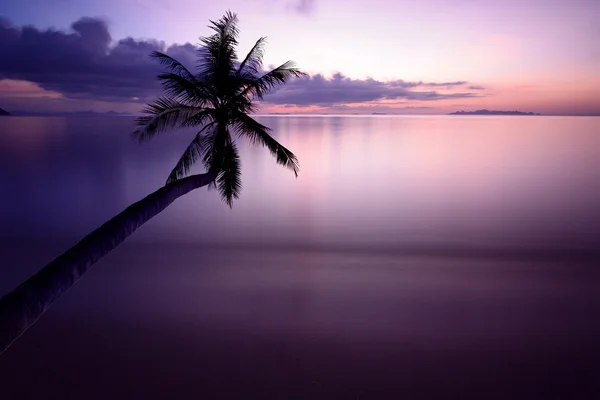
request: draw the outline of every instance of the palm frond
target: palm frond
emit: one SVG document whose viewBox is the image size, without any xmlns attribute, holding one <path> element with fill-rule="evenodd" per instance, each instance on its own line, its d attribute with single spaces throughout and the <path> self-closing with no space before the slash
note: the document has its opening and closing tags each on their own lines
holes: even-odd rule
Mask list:
<svg viewBox="0 0 600 400">
<path fill-rule="evenodd" d="M 179 127 L 182 128 L 201 126 L 203 126 L 208 120 L 215 121 L 215 116 L 216 114 L 214 109 L 206 107 L 204 108 L 198 108 L 196 113 L 191 115 L 180 123 Z"/>
<path fill-rule="evenodd" d="M 214 98 L 207 87 L 206 89 L 194 76 L 190 79 L 172 72 L 164 73 L 157 75 L 163 89 L 167 95 L 177 100 L 202 107 L 209 103 L 214 104 L 213 100 Z"/>
<path fill-rule="evenodd" d="M 224 146 L 224 140 L 219 140 L 219 126 L 215 125 L 213 129 L 207 130 L 201 138 L 199 143 L 202 154 L 202 160 L 207 170 L 216 169 L 220 168 L 219 164 L 220 155 Z"/>
<path fill-rule="evenodd" d="M 187 80 L 192 81 L 195 79 L 193 74 L 182 64 L 178 61 L 170 56 L 158 51 L 152 51 L 150 55 L 151 58 L 158 60 L 161 64 L 166 66 L 167 70 L 182 77 Z"/>
<path fill-rule="evenodd" d="M 198 108 L 181 102 L 170 97 L 159 97 L 142 110 L 142 112 L 149 115 L 136 118 L 135 123 L 139 128 L 132 135 L 140 142 L 150 139 L 155 135 L 169 129 L 179 128 L 182 123 L 200 111 Z"/>
<path fill-rule="evenodd" d="M 234 62 L 237 58 L 236 47 L 238 43 L 239 30 L 237 26 L 238 19 L 236 14 L 228 11 L 219 21 L 211 21 L 210 28 L 216 33 L 207 37 L 201 37 L 200 40 L 204 46 L 199 50 L 200 62 L 199 66 L 202 75 L 209 77 L 216 78 L 211 80 L 218 82 L 221 79 L 230 75 L 233 70 Z"/>
<path fill-rule="evenodd" d="M 239 36 L 239 30 L 237 26 L 238 20 L 237 14 L 233 13 L 229 9 L 222 18 L 217 21 L 210 20 L 211 25 L 210 28 L 215 31 L 217 35 L 221 36 L 222 38 L 226 38 L 235 40 L 237 44 L 237 39 Z"/>
<path fill-rule="evenodd" d="M 248 115 L 243 113 L 236 113 L 234 117 L 235 119 L 234 126 L 239 134 L 245 136 L 254 144 L 258 143 L 266 147 L 276 159 L 277 163 L 293 171 L 297 178 L 299 169 L 299 162 L 296 156 L 289 150 L 282 145 L 270 135 L 270 128 L 261 124 Z"/>
<path fill-rule="evenodd" d="M 248 53 L 245 58 L 240 65 L 238 69 L 238 75 L 245 71 L 245 68 L 253 74 L 257 75 L 261 72 L 262 68 L 262 60 L 264 56 L 264 47 L 266 43 L 266 37 L 260 37 L 257 41 L 253 47 Z"/>
<path fill-rule="evenodd" d="M 238 198 L 241 191 L 241 178 L 240 157 L 235 143 L 230 142 L 223 148 L 222 159 L 222 168 L 216 179 L 216 183 L 222 198 L 231 208 L 232 206 L 233 200 Z"/>
<path fill-rule="evenodd" d="M 186 176 L 191 168 L 203 155 L 206 151 L 206 147 L 203 144 L 203 133 L 212 128 L 215 122 L 213 121 L 202 128 L 196 135 L 192 141 L 188 146 L 173 169 L 168 178 L 166 184 L 171 183 Z"/>
<path fill-rule="evenodd" d="M 250 94 L 254 96 L 259 100 L 263 100 L 264 95 L 268 93 L 272 89 L 279 84 L 283 84 L 293 78 L 298 78 L 305 75 L 307 75 L 298 69 L 293 61 L 287 61 L 287 62 L 257 78 L 251 83 L 241 92 L 241 96 L 245 97 Z"/>
</svg>

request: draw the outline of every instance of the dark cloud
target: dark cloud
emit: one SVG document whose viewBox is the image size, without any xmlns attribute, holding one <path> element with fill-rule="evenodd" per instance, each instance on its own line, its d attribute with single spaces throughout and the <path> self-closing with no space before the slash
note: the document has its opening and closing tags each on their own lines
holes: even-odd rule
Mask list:
<svg viewBox="0 0 600 400">
<path fill-rule="evenodd" d="M 432 112 L 438 109 L 434 107 L 422 106 L 403 106 L 376 104 L 372 104 L 356 106 L 351 106 L 343 104 L 338 105 L 334 105 L 326 108 L 327 111 L 331 113 L 344 113 L 342 114 L 355 113 L 365 114 L 374 113 L 385 113 L 394 114 L 405 113 L 403 114 L 413 113 Z M 320 113 L 320 110 L 316 111 Z"/>
<path fill-rule="evenodd" d="M 314 10 L 315 12 L 316 4 L 315 0 L 296 0 L 291 3 L 289 3 L 289 8 L 290 8 L 294 11 L 301 14 L 311 14 Z"/>
<path fill-rule="evenodd" d="M 469 88 L 467 89 L 474 90 L 485 90 L 485 87 L 478 85 L 471 85 L 467 87 Z"/>
<path fill-rule="evenodd" d="M 195 57 L 196 47 L 190 44 L 165 47 L 164 43 L 156 41 L 135 40 L 131 38 L 123 39 L 113 44 L 105 22 L 91 18 L 83 18 L 72 24 L 72 32 L 64 32 L 52 30 L 42 30 L 29 26 L 18 28 L 12 26 L 5 20 L 0 21 L 0 54 L 11 56 L 0 58 L 0 79 L 24 80 L 34 82 L 44 89 L 59 92 L 70 98 L 93 98 L 99 100 L 121 101 L 134 97 L 145 99 L 158 93 L 159 86 L 155 76 L 161 71 L 161 67 L 156 61 L 149 59 L 149 53 L 154 50 L 161 50 L 177 58 L 188 65 L 193 65 Z"/>
<path fill-rule="evenodd" d="M 432 82 L 423 83 L 425 82 L 419 82 L 419 86 L 439 87 L 443 87 L 450 88 L 457 86 L 462 86 L 468 83 L 467 81 L 456 81 L 452 82 L 438 82 L 440 83 Z"/>
<path fill-rule="evenodd" d="M 154 40 L 138 40 L 127 38 L 114 43 L 104 21 L 92 18 L 83 18 L 72 24 L 70 32 L 51 30 L 42 30 L 29 26 L 19 28 L 12 26 L 7 20 L 0 20 L 0 54 L 6 55 L 0 58 L 0 79 L 9 79 L 33 82 L 44 89 L 61 93 L 67 99 L 121 103 L 131 102 L 133 98 L 142 103 L 160 94 L 160 87 L 156 77 L 164 68 L 148 56 L 154 50 L 163 51 L 177 59 L 193 70 L 198 54 L 198 47 L 189 44 L 166 47 L 164 43 Z M 435 82 L 413 82 L 398 80 L 385 82 L 372 79 L 360 80 L 352 79 L 336 73 L 331 79 L 319 74 L 293 81 L 279 88 L 265 99 L 270 103 L 305 106 L 310 105 L 328 106 L 347 103 L 362 103 L 380 100 L 414 100 L 429 101 L 456 98 L 478 97 L 480 95 L 466 91 L 467 81 Z"/>
<path fill-rule="evenodd" d="M 402 80 L 396 80 L 388 83 L 395 86 L 399 86 L 404 88 L 425 87 L 443 87 L 448 89 L 452 89 L 453 87 L 466 85 L 469 82 L 465 81 L 439 82 L 424 82 L 422 81 L 410 82 Z"/>
<path fill-rule="evenodd" d="M 330 80 L 320 74 L 296 80 L 278 88 L 275 92 L 266 97 L 267 102 L 275 104 L 291 104 L 301 106 L 315 105 L 324 106 L 347 103 L 361 103 L 382 100 L 397 100 L 401 99 L 426 101 L 461 98 L 481 97 L 477 94 L 468 92 L 441 92 L 433 90 L 427 90 L 428 87 L 441 87 L 450 88 L 467 84 L 466 81 L 436 83 L 412 82 L 397 80 L 385 82 L 372 79 L 360 80 L 348 78 L 338 72 Z"/>
</svg>

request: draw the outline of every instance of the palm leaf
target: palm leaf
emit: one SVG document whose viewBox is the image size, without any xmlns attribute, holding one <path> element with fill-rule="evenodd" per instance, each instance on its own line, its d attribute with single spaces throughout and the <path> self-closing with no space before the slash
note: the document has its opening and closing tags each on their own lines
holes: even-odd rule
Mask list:
<svg viewBox="0 0 600 400">
<path fill-rule="evenodd" d="M 296 156 L 289 150 L 282 145 L 275 139 L 270 134 L 271 129 L 261 124 L 248 115 L 243 113 L 236 113 L 234 125 L 239 134 L 247 137 L 253 145 L 254 144 L 258 143 L 266 147 L 276 159 L 277 163 L 292 170 L 297 178 L 299 170 L 299 162 Z"/>
<path fill-rule="evenodd" d="M 238 43 L 237 39 L 239 35 L 239 31 L 237 25 L 238 20 L 237 15 L 228 11 L 219 21 L 211 21 L 211 28 L 216 33 L 207 37 L 201 37 L 200 40 L 204 47 L 200 49 L 200 70 L 202 75 L 210 78 L 217 83 L 225 77 L 229 76 L 233 70 L 234 61 L 237 59 L 236 47 Z"/>
<path fill-rule="evenodd" d="M 179 128 L 183 128 L 201 126 L 205 124 L 207 120 L 215 121 L 215 110 L 212 108 L 198 108 L 196 113 L 191 115 L 184 120 L 179 124 Z"/>
<path fill-rule="evenodd" d="M 238 198 L 241 191 L 241 171 L 239 154 L 235 143 L 230 142 L 223 148 L 222 159 L 222 168 L 216 179 L 216 183 L 222 198 L 231 208 L 233 200 Z"/>
<path fill-rule="evenodd" d="M 191 168 L 197 161 L 206 152 L 206 148 L 203 144 L 203 133 L 214 126 L 215 122 L 213 121 L 202 128 L 196 135 L 184 152 L 170 174 L 166 182 L 168 184 L 185 177 Z"/>
<path fill-rule="evenodd" d="M 195 77 L 185 66 L 175 59 L 161 52 L 157 51 L 153 51 L 150 55 L 151 58 L 158 60 L 161 64 L 166 66 L 167 70 L 180 76 L 189 81 L 194 81 Z"/>
<path fill-rule="evenodd" d="M 159 74 L 157 78 L 161 81 L 161 85 L 166 94 L 174 99 L 201 107 L 205 106 L 208 103 L 213 104 L 214 97 L 209 89 L 205 88 L 194 76 L 191 80 L 172 72 Z"/>
<path fill-rule="evenodd" d="M 263 100 L 264 95 L 274 88 L 277 84 L 282 84 L 293 78 L 297 78 L 306 75 L 298 69 L 293 61 L 287 61 L 287 62 L 268 72 L 247 85 L 247 86 L 241 93 L 241 97 L 245 97 L 249 95 L 255 96 L 259 100 Z"/>
<path fill-rule="evenodd" d="M 236 45 L 237 43 L 237 39 L 239 36 L 239 30 L 237 26 L 238 20 L 237 14 L 233 13 L 229 9 L 222 18 L 217 21 L 210 20 L 211 26 L 208 27 L 213 30 L 222 38 L 227 38 L 233 40 Z"/>
<path fill-rule="evenodd" d="M 264 56 L 264 46 L 266 43 L 266 37 L 261 37 L 257 41 L 253 47 L 248 53 L 245 58 L 240 65 L 238 69 L 238 75 L 245 71 L 245 68 L 252 73 L 257 75 L 261 72 L 262 68 L 262 60 Z"/>
<path fill-rule="evenodd" d="M 136 118 L 135 123 L 140 128 L 133 132 L 133 136 L 140 142 L 150 139 L 157 134 L 169 129 L 179 128 L 181 124 L 202 110 L 169 97 L 159 97 L 142 110 L 142 112 L 149 115 Z"/>
</svg>

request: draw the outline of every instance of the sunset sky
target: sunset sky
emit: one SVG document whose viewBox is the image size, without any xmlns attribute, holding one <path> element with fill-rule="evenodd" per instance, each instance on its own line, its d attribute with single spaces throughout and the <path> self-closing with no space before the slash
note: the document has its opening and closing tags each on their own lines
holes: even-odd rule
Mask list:
<svg viewBox="0 0 600 400">
<path fill-rule="evenodd" d="M 260 36 L 268 36 L 265 62 L 267 66 L 293 59 L 310 76 L 285 86 L 268 96 L 262 110 L 266 112 L 351 113 L 393 112 L 404 113 L 445 113 L 458 110 L 490 109 L 531 111 L 546 114 L 600 115 L 600 1 L 596 0 L 301 0 L 230 0 L 216 1 L 181 0 L 3 0 L 0 12 L 0 107 L 10 111 L 56 112 L 82 110 L 138 112 L 145 103 L 160 93 L 155 77 L 161 69 L 147 55 L 157 47 L 193 66 L 198 36 L 210 34 L 208 19 L 219 19 L 228 8 L 240 17 L 240 53 L 246 53 Z"/>
</svg>

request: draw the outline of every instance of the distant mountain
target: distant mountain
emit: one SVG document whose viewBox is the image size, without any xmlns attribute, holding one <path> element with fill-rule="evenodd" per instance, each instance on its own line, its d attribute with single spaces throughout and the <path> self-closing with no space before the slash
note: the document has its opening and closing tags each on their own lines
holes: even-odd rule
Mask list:
<svg viewBox="0 0 600 400">
<path fill-rule="evenodd" d="M 0 116 L 10 116 L 11 114 L 12 113 L 8 113 L 10 112 L 3 110 L 1 107 L 0 110 Z"/>
<path fill-rule="evenodd" d="M 494 110 L 480 109 L 482 110 L 470 111 L 459 111 L 448 114 L 451 115 L 541 115 L 538 113 L 529 112 L 513 111 L 498 111 Z"/>
<path fill-rule="evenodd" d="M 119 113 L 114 111 L 102 112 L 98 112 L 91 110 L 87 110 L 85 111 L 63 112 L 40 112 L 18 111 L 14 111 L 12 115 L 21 116 L 132 116 L 136 114 L 123 113 Z"/>
</svg>

